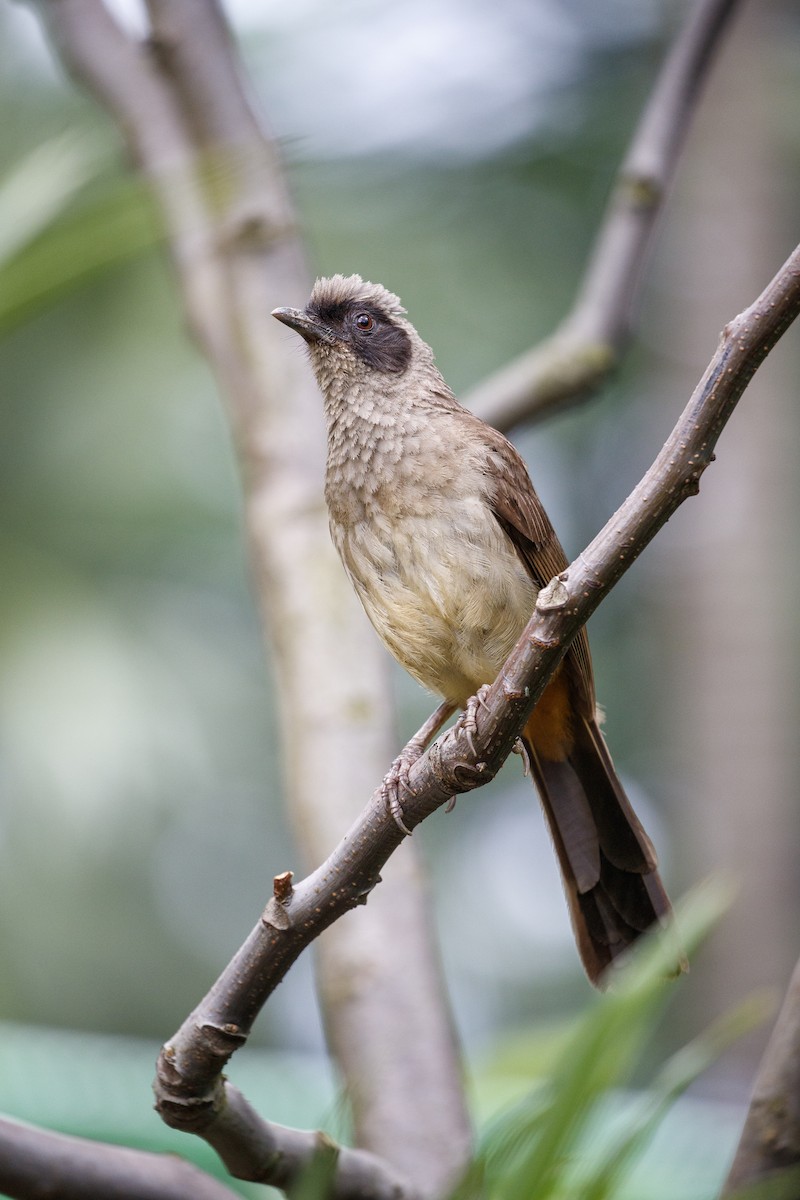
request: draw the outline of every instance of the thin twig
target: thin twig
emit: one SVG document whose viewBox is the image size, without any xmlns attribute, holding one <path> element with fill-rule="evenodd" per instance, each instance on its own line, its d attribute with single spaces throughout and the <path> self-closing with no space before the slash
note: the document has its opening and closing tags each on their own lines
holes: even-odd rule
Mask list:
<svg viewBox="0 0 800 1200">
<path fill-rule="evenodd" d="M 714 357 L 674 429 L 649 471 L 591 544 L 539 597 L 534 615 L 482 705 L 473 754 L 466 731 L 456 725 L 431 746 L 410 770 L 411 794 L 404 797 L 404 819 L 412 829 L 456 793 L 478 788 L 495 776 L 574 635 L 622 575 L 684 500 L 698 493 L 701 475 L 713 459 L 717 439 L 756 369 L 800 311 L 800 246 L 757 300 L 726 327 Z M 380 879 L 381 868 L 403 837 L 377 791 L 337 848 L 315 872 L 293 887 L 288 903 L 272 899 L 258 925 L 210 991 L 161 1054 L 156 1089 L 159 1106 L 169 1106 L 170 1122 L 182 1127 L 186 1121 L 208 1138 L 225 1109 L 221 1072 L 231 1055 L 243 1044 L 260 1009 L 302 950 L 343 913 L 365 902 Z M 203 1106 L 202 1128 L 197 1127 L 198 1104 Z"/>
<path fill-rule="evenodd" d="M 679 155 L 701 87 L 707 78 L 714 54 L 741 0 L 700 0 L 691 11 L 664 64 L 641 117 L 620 170 L 573 307 L 552 336 L 504 366 L 470 392 L 464 401 L 485 420 L 504 431 L 524 420 L 539 419 L 552 412 L 593 396 L 617 363 L 628 339 L 639 283 L 663 201 L 675 175 Z"/>
</svg>

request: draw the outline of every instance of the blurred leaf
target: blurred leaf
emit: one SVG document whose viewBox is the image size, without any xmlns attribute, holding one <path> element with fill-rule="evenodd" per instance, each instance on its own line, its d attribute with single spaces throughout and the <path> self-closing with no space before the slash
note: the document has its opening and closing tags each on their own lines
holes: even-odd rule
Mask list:
<svg viewBox="0 0 800 1200">
<path fill-rule="evenodd" d="M 715 1060 L 721 1050 L 764 1015 L 764 1001 L 746 1003 L 671 1058 L 661 1070 L 643 1106 L 623 1134 L 586 1172 L 585 1133 L 611 1090 L 620 1088 L 628 1081 L 637 1058 L 658 1017 L 671 988 L 676 963 L 682 956 L 674 927 L 645 939 L 612 984 L 614 990 L 605 996 L 574 1027 L 546 1084 L 490 1126 L 477 1160 L 454 1195 L 454 1200 L 477 1200 L 478 1196 L 512 1200 L 544 1200 L 555 1196 L 577 1200 L 609 1200 L 622 1175 L 676 1098 Z M 717 879 L 697 890 L 678 907 L 675 920 L 685 952 L 691 954 L 715 924 L 730 903 L 730 888 Z M 582 1157 L 582 1182 L 576 1191 L 574 1163 Z"/>
<path fill-rule="evenodd" d="M 24 157 L 0 183 L 0 268 L 4 265 L 50 225 L 64 210 L 74 197 L 97 173 L 101 159 L 97 142 L 86 134 L 71 131 L 41 144 Z"/>
<path fill-rule="evenodd" d="M 134 179 L 123 179 L 106 187 L 102 194 L 84 201 L 76 211 L 66 211 L 74 192 L 63 191 L 58 208 L 53 203 L 48 214 L 42 210 L 41 216 L 49 219 L 17 254 L 4 262 L 0 258 L 0 334 L 4 333 L 65 293 L 98 274 L 129 259 L 154 245 L 159 240 L 159 228 L 153 205 L 143 185 Z"/>
<path fill-rule="evenodd" d="M 0 1110 L 7 1116 L 55 1131 L 156 1152 L 178 1154 L 253 1200 L 266 1194 L 263 1186 L 231 1179 L 214 1151 L 202 1139 L 171 1129 L 158 1118 L 152 1106 L 152 1080 L 159 1045 L 147 1040 L 45 1028 L 0 1021 Z M 330 1070 L 324 1059 L 307 1055 L 263 1052 L 250 1046 L 246 1060 L 232 1064 L 230 1073 L 253 1104 L 269 1119 L 300 1128 L 323 1128 L 337 1138 L 342 1134 L 341 1123 L 325 1119 L 334 1109 Z M 275 1090 L 274 1079 L 280 1079 L 281 1087 Z"/>
<path fill-rule="evenodd" d="M 773 1008 L 772 997 L 765 994 L 748 998 L 731 1012 L 713 1023 L 707 1030 L 668 1059 L 658 1074 L 640 1111 L 633 1119 L 630 1127 L 616 1145 L 612 1147 L 598 1166 L 583 1193 L 583 1200 L 607 1200 L 614 1195 L 623 1174 L 635 1156 L 641 1152 L 672 1105 L 695 1080 L 715 1062 L 728 1046 L 765 1020 Z"/>
</svg>

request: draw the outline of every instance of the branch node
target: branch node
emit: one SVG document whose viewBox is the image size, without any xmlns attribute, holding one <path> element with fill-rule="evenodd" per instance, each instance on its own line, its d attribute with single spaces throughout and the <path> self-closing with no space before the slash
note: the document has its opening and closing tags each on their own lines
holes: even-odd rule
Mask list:
<svg viewBox="0 0 800 1200">
<path fill-rule="evenodd" d="M 431 774 L 443 792 L 449 795 L 451 800 L 455 798 L 453 793 L 458 791 L 454 774 L 445 765 L 443 759 L 442 744 L 440 740 L 435 740 L 428 750 L 428 758 Z M 445 736 L 450 737 L 451 733 Z"/>
<path fill-rule="evenodd" d="M 352 907 L 366 905 L 368 899 L 374 889 L 382 880 L 381 874 L 377 874 L 373 877 L 368 879 L 363 883 L 355 885 L 352 890 L 353 896 L 351 903 Z"/>
<path fill-rule="evenodd" d="M 164 1122 L 171 1127 L 187 1133 L 201 1134 L 213 1118 L 216 1111 L 214 1099 L 206 1097 L 184 1097 L 171 1099 L 160 1096 L 156 1099 L 155 1108 Z"/>
<path fill-rule="evenodd" d="M 280 931 L 285 931 L 292 927 L 292 921 L 290 915 L 284 902 L 279 902 L 274 895 L 270 899 L 262 915 L 261 920 L 262 924 L 273 928 Z"/>
<path fill-rule="evenodd" d="M 212 1021 L 204 1021 L 199 1026 L 199 1030 L 205 1037 L 207 1046 L 216 1057 L 221 1057 L 226 1060 L 242 1045 L 247 1041 L 247 1034 L 243 1032 L 240 1026 L 234 1023 L 218 1024 Z"/>
<path fill-rule="evenodd" d="M 231 212 L 221 224 L 218 240 L 218 245 L 221 251 L 234 249 L 253 251 L 262 251 L 282 240 L 290 240 L 297 235 L 297 228 L 293 225 L 268 209 L 260 201 L 256 203 L 241 204 Z"/>
<path fill-rule="evenodd" d="M 511 702 L 525 699 L 530 695 L 530 690 L 528 686 L 521 688 L 512 684 L 503 678 L 501 685 L 504 699 Z"/>
<path fill-rule="evenodd" d="M 290 900 L 293 894 L 293 872 L 289 869 L 273 877 L 273 894 L 274 898 L 278 903 L 285 904 Z"/>
<path fill-rule="evenodd" d="M 650 172 L 632 172 L 621 176 L 619 183 L 619 195 L 623 201 L 640 211 L 652 211 L 662 202 L 664 191 L 661 182 L 655 174 Z"/>
<path fill-rule="evenodd" d="M 551 579 L 549 583 L 539 591 L 536 602 L 536 610 L 543 613 L 564 608 L 569 600 L 569 592 L 565 585 L 568 579 L 568 573 L 565 571 Z"/>
<path fill-rule="evenodd" d="M 323 1154 L 327 1157 L 338 1158 L 341 1148 L 325 1131 L 317 1130 L 314 1134 L 317 1152 Z"/>
<path fill-rule="evenodd" d="M 481 784 L 488 769 L 488 764 L 485 760 L 474 764 L 463 762 L 456 763 L 452 769 L 452 777 L 459 786 L 460 791 L 472 790 Z"/>
</svg>

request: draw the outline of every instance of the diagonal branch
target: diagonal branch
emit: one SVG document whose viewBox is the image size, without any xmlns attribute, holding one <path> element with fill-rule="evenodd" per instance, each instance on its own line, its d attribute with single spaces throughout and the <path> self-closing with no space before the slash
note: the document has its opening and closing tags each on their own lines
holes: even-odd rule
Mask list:
<svg viewBox="0 0 800 1200">
<path fill-rule="evenodd" d="M 627 151 L 572 309 L 549 338 L 504 366 L 468 394 L 465 401 L 480 417 L 504 431 L 524 420 L 539 419 L 557 409 L 578 403 L 594 394 L 616 366 L 628 340 L 639 283 L 663 202 L 672 182 L 698 94 L 707 77 L 715 53 L 741 0 L 697 0 L 667 57 Z"/>
<path fill-rule="evenodd" d="M 196 1167 L 171 1154 L 159 1154 L 101 1143 L 78 1137 L 44 1131 L 16 1121 L 0 1118 L 0 1190 L 12 1200 L 29 1200 L 34 1197 L 56 1196 L 61 1200 L 187 1200 L 237 1200 L 237 1194 Z"/>
<path fill-rule="evenodd" d="M 483 703 L 473 753 L 468 734 L 456 724 L 416 762 L 410 773 L 411 794 L 404 799 L 404 821 L 413 828 L 455 794 L 481 786 L 495 775 L 576 632 L 684 500 L 698 493 L 700 477 L 713 459 L 717 439 L 758 366 L 800 312 L 800 246 L 758 299 L 724 329 L 719 347 L 673 431 L 646 475 L 585 551 L 540 593 L 533 617 Z M 365 903 L 380 878 L 380 871 L 403 837 L 377 791 L 327 861 L 294 888 L 286 875 L 275 878 L 275 893 L 256 928 L 196 1010 L 161 1053 L 156 1084 L 157 1105 L 171 1125 L 190 1128 L 220 1146 L 214 1130 L 225 1122 L 226 1090 L 220 1073 L 234 1052 L 245 1042 L 258 1012 L 303 949 L 345 912 Z"/>
<path fill-rule="evenodd" d="M 289 769 L 305 820 L 325 794 L 324 816 L 317 816 L 317 844 L 344 825 L 333 791 L 361 794 L 348 764 L 363 764 L 358 780 L 378 777 L 380 735 L 354 753 L 348 746 L 337 714 L 375 709 L 371 698 L 333 697 L 310 685 L 324 657 L 345 688 L 358 636 L 326 623 L 296 570 L 298 556 L 317 563 L 326 537 L 317 491 L 316 391 L 296 357 L 289 359 L 267 317 L 272 307 L 306 291 L 302 251 L 272 146 L 256 123 L 242 87 L 228 32 L 216 0 L 148 0 L 153 37 L 141 46 L 124 36 L 99 0 L 40 0 L 70 67 L 114 114 L 159 198 L 192 329 L 224 386 L 247 469 L 250 534 L 262 603 L 277 640 L 277 668 L 287 728 L 315 731 L 315 754 L 295 745 Z M 282 1130 L 263 1122 L 221 1075 L 222 1067 L 247 1038 L 255 1016 L 302 949 L 344 912 L 364 902 L 401 837 L 376 794 L 333 855 L 296 889 L 282 876 L 264 917 L 227 970 L 161 1055 L 156 1089 L 159 1108 L 167 1121 L 205 1136 L 237 1175 L 286 1186 L 322 1146 L 316 1135 Z M 483 412 L 497 424 L 512 424 L 530 404 L 531 394 L 544 410 L 578 396 L 604 376 L 628 332 L 630 291 L 638 276 L 663 191 L 672 173 L 688 110 L 735 0 L 701 0 L 672 54 L 622 172 L 622 179 L 570 322 L 561 329 L 573 339 L 568 383 L 559 382 L 545 351 L 521 402 L 519 389 L 496 389 L 506 413 Z M 444 735 L 411 771 L 415 794 L 403 808 L 412 827 L 456 792 L 478 786 L 498 771 L 518 730 L 580 624 L 695 484 L 723 422 L 706 426 L 706 441 L 689 458 L 694 417 L 684 417 L 683 434 L 633 513 L 624 508 L 560 581 L 541 595 L 538 614 L 491 692 L 474 755 L 460 729 Z M 416 1054 L 408 1095 L 393 1094 L 392 1072 L 373 1069 L 373 1090 L 357 1113 L 360 1144 L 376 1145 L 365 1129 L 368 1119 L 385 1129 L 386 1159 L 412 1164 L 414 1183 L 445 1177 L 463 1158 L 466 1137 L 463 1102 L 442 1104 L 439 1076 L 454 1077 L 455 1056 L 421 978 L 423 973 L 400 963 L 399 985 L 386 990 L 377 1042 L 367 1035 L 364 1007 L 351 1006 L 357 1048 L 387 1048 L 386 1025 L 415 1031 L 392 1046 L 404 1059 Z M 411 1197 L 414 1185 L 399 1184 L 390 1169 L 360 1152 L 335 1151 L 335 1195 L 355 1195 L 370 1171 L 372 1194 Z M 755 331 L 737 326 L 751 356 L 719 384 L 732 409 L 773 332 L 757 322 Z M 409 982 L 424 1010 L 397 1007 L 396 997 Z M 703 423 L 716 402 L 714 388 L 700 403 Z M 430 1136 L 428 1161 L 418 1155 L 421 1127 Z M 363 916 L 370 919 L 389 888 L 388 882 Z M 396 928 L 406 922 L 388 907 Z M 365 664 L 372 642 L 357 655 Z"/>
</svg>

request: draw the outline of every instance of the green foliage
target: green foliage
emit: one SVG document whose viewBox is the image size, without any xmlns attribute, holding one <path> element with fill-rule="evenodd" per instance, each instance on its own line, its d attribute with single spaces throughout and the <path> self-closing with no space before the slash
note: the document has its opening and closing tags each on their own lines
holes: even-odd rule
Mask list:
<svg viewBox="0 0 800 1200">
<path fill-rule="evenodd" d="M 0 1022 L 0 1114 L 53 1131 L 143 1150 L 180 1155 L 250 1200 L 281 1195 L 263 1186 L 231 1179 L 215 1151 L 200 1138 L 176 1131 L 162 1122 L 152 1105 L 152 1081 L 158 1044 L 142 1040 Z M 230 1075 L 256 1108 L 272 1120 L 301 1128 L 321 1128 L 340 1141 L 346 1131 L 338 1115 L 329 1068 L 319 1057 L 269 1053 L 251 1047 L 231 1065 Z"/>
<path fill-rule="evenodd" d="M 620 1195 L 625 1175 L 663 1119 L 670 1106 L 717 1057 L 727 1045 L 765 1016 L 761 999 L 749 1000 L 668 1059 L 628 1112 L 620 1130 L 611 1129 L 609 1097 L 627 1084 L 674 986 L 675 965 L 680 956 L 674 930 L 668 930 L 645 942 L 606 994 L 576 1024 L 558 1056 L 548 1080 L 528 1098 L 490 1124 L 472 1167 L 453 1195 L 453 1200 L 607 1200 Z M 728 905 L 728 888 L 715 882 L 696 892 L 679 909 L 677 923 L 686 953 L 692 953 Z"/>
<path fill-rule="evenodd" d="M 674 930 L 645 941 L 612 986 L 558 1041 L 545 1078 L 530 1096 L 488 1122 L 474 1162 L 451 1200 L 630 1200 L 650 1200 L 674 1194 L 675 1149 L 670 1145 L 668 1185 L 651 1163 L 632 1186 L 631 1172 L 677 1098 L 712 1064 L 728 1044 L 763 1018 L 765 1006 L 761 998 L 750 999 L 667 1059 L 641 1090 L 624 1092 L 676 985 L 674 968 L 679 954 Z M 224 1173 L 207 1145 L 163 1127 L 143 1098 L 148 1097 L 155 1046 L 133 1041 L 0 1025 L 0 1109 L 47 1127 L 133 1146 L 181 1153 L 224 1179 Z M 232 1066 L 232 1077 L 267 1118 L 303 1128 L 323 1127 L 339 1141 L 346 1130 L 332 1109 L 332 1091 L 318 1062 L 252 1050 Z M 684 951 L 691 955 L 727 906 L 728 888 L 714 882 L 695 892 L 678 909 L 677 922 Z M 328 1194 L 332 1159 L 321 1139 L 319 1157 L 296 1183 L 292 1200 L 320 1200 Z M 789 1200 L 788 1181 L 778 1180 L 743 1193 L 742 1200 Z M 708 1186 L 680 1192 L 684 1199 L 715 1196 L 718 1177 Z M 707 1116 L 702 1135 L 709 1153 L 718 1134 Z M 236 1183 L 245 1195 L 261 1193 Z M 277 1096 L 273 1084 L 277 1076 L 283 1081 Z"/>
<path fill-rule="evenodd" d="M 22 158 L 0 183 L 0 263 L 4 266 L 27 246 L 57 218 L 64 208 L 92 177 L 97 167 L 97 154 L 94 143 L 88 136 L 72 131 L 40 144 Z"/>
<path fill-rule="evenodd" d="M 94 276 L 141 253 L 158 239 L 158 225 L 146 189 L 132 177 L 109 177 L 107 164 L 96 140 L 86 132 L 75 130 L 42 143 L 24 157 L 0 182 L 0 335 L 34 315 L 40 308 Z"/>
<path fill-rule="evenodd" d="M 263 854 L 252 832 L 264 806 L 264 764 L 253 751 L 263 723 L 248 690 L 221 663 L 261 661 L 258 633 L 239 648 L 223 630 L 219 604 L 210 609 L 214 636 L 197 626 L 218 657 L 200 656 L 165 623 L 169 601 L 182 634 L 189 629 L 207 576 L 232 574 L 219 544 L 232 541 L 216 452 L 197 453 L 205 396 L 173 346 L 162 356 L 170 329 L 162 287 L 144 292 L 143 273 L 110 271 L 156 243 L 160 230 L 140 183 L 112 173 L 94 138 L 79 131 L 37 146 L 0 183 L 0 333 L 17 328 L 6 360 L 26 365 L 4 400 L 25 416 L 8 441 L 5 489 L 17 488 L 20 523 L 4 559 L 7 581 L 19 563 L 36 569 L 36 596 L 56 607 L 81 671 L 64 671 L 67 712 L 75 714 L 90 658 L 70 621 L 66 594 L 94 634 L 105 629 L 83 575 L 112 563 L 144 627 L 141 574 L 157 602 L 159 664 L 168 657 L 161 647 L 189 646 L 174 674 L 199 694 L 201 674 L 227 709 L 227 727 L 210 707 L 229 755 L 190 771 L 184 762 L 164 775 L 170 822 L 178 828 L 181 856 L 162 851 L 174 879 L 180 862 L 201 861 L 197 886 L 178 876 L 167 921 L 148 893 L 150 809 L 120 783 L 130 766 L 118 751 L 112 785 L 98 770 L 98 749 L 117 746 L 96 714 L 81 726 L 91 732 L 91 776 L 106 795 L 105 811 L 132 814 L 137 836 L 120 820 L 132 861 L 124 870 L 102 844 L 105 826 L 92 810 L 86 843 L 73 846 L 43 806 L 57 790 L 50 779 L 18 793 L 20 817 L 4 864 L 7 958 L 0 994 L 6 1010 L 27 1012 L 57 997 L 47 1014 L 114 1027 L 136 1019 L 160 1029 L 183 1001 L 150 981 L 177 978 L 191 998 L 257 902 L 263 882 Z M 387 175 L 349 163 L 298 166 L 294 174 L 320 266 L 381 277 L 410 301 L 451 382 L 460 389 L 549 329 L 569 299 L 588 235 L 583 207 L 600 208 L 593 158 L 609 161 L 608 146 L 590 141 L 548 164 L 533 145 L 529 161 L 413 173 L 404 162 Z M 631 1169 L 678 1096 L 754 1014 L 747 1005 L 669 1058 L 642 1092 L 622 1096 L 674 984 L 666 978 L 675 950 L 665 938 L 636 958 L 617 984 L 559 1043 L 547 1079 L 527 1100 L 493 1120 L 457 1200 L 597 1200 L 682 1195 L 681 1188 L 628 1191 Z M 55 1128 L 191 1154 L 211 1170 L 214 1155 L 197 1141 L 166 1132 L 148 1108 L 154 1048 L 136 1052 L 137 1079 L 130 1078 L 108 1042 L 88 1038 L 76 1062 L 63 1056 L 41 1029 L 19 1038 L 18 1056 L 0 1027 L 0 1106 Z M 318 1122 L 320 1104 L 298 1096 L 298 1111 L 276 1112 L 276 1075 L 282 1104 L 291 1095 L 285 1063 L 258 1061 L 251 1052 L 234 1074 L 254 1072 L 243 1089 L 267 1117 L 305 1126 Z M 572 491 L 587 490 L 594 518 L 603 480 L 623 477 L 612 459 L 614 427 L 594 455 L 603 471 L 561 469 L 556 449 L 548 491 L 564 478 Z M 633 629 L 648 618 L 648 605 L 618 602 L 620 694 L 636 689 L 624 656 L 641 654 Z M 720 892 L 710 888 L 680 912 L 681 937 L 690 951 L 722 908 Z M 56 694 L 57 659 L 39 628 L 32 637 L 46 663 L 47 687 L 26 685 L 41 715 L 42 696 Z M 219 879 L 238 878 L 238 889 L 222 887 L 197 911 L 207 894 L 206 845 L 197 830 L 210 829 L 207 857 Z M 175 698 L 159 675 L 137 690 L 122 672 L 124 695 Z M 40 764 L 58 726 L 44 709 L 31 762 Z M 35 609 L 23 587 L 5 626 L 16 631 Z M 775 1182 L 744 1193 L 748 1200 L 771 1200 L 798 1194 Z M 19 341 L 21 323 L 66 296 L 64 303 Z M 233 809 L 249 778 L 258 780 L 252 812 Z M 324 1193 L 324 1182 L 304 1178 L 302 1200 Z M 243 697 L 256 715 L 251 729 L 230 697 Z M 188 572 L 193 589 L 166 588 L 180 568 Z M 149 625 L 131 653 L 146 666 Z M 241 915 L 215 925 L 224 904 L 239 904 Z M 118 593 L 105 584 L 99 600 L 120 610 Z M 30 443 L 42 465 L 38 476 L 21 452 Z M 71 293 L 106 270 L 111 276 L 98 288 Z M 147 700 L 165 744 L 166 715 Z M 98 1014 L 87 1006 L 86 977 L 95 985 Z M 228 626 L 242 630 L 242 610 L 231 605 Z M 85 911 L 70 907 L 71 890 L 87 898 Z M 72 807 L 68 827 L 75 838 L 82 814 Z M 99 875 L 91 853 L 102 854 L 109 878 Z M 106 636 L 96 657 L 113 666 Z M 251 859 L 252 900 L 241 882 Z M 103 682 L 101 716 L 109 713 L 109 687 Z M 204 802 L 196 781 L 213 779 Z M 65 738 L 51 756 L 63 767 Z M 204 735 L 186 739 L 207 749 L 212 738 Z M 598 125 L 606 139 L 613 124 L 604 115 Z M 213 823 L 224 806 L 224 838 Z M 214 425 L 208 444 L 225 442 Z M 130 738 L 137 760 L 151 761 Z M 270 826 L 270 851 L 282 861 Z M 98 1063 L 110 1069 L 98 1087 Z M 50 880 L 57 904 L 40 883 Z"/>
</svg>

